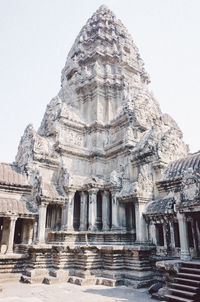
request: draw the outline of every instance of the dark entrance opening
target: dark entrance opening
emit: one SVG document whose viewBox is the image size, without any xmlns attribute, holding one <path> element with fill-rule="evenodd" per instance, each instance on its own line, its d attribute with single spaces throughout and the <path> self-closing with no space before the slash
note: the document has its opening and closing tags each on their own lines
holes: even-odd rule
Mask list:
<svg viewBox="0 0 200 302">
<path fill-rule="evenodd" d="M 156 224 L 156 237 L 158 246 L 164 246 L 164 238 L 163 229 L 163 225 L 161 224 Z"/>
<path fill-rule="evenodd" d="M 78 231 L 80 226 L 80 196 L 79 192 L 76 192 L 74 198 L 74 208 L 73 223 L 73 227 L 75 231 Z"/>
<path fill-rule="evenodd" d="M 135 208 L 133 203 L 132 202 L 128 202 L 128 204 L 127 202 L 125 206 L 126 218 L 126 225 L 127 231 L 131 231 L 135 229 Z"/>
<path fill-rule="evenodd" d="M 22 233 L 23 223 L 23 219 L 19 218 L 18 218 L 16 222 L 15 228 L 14 241 L 15 244 L 19 244 L 22 243 Z"/>
<path fill-rule="evenodd" d="M 175 243 L 175 247 L 178 247 L 179 249 L 180 245 L 180 239 L 179 226 L 177 222 L 175 223 L 174 224 L 174 233 Z"/>
<path fill-rule="evenodd" d="M 109 226 L 111 230 L 112 227 L 112 195 L 110 192 L 109 197 Z"/>
<path fill-rule="evenodd" d="M 102 195 L 100 191 L 97 194 L 97 214 L 96 225 L 98 230 L 102 230 Z"/>
<path fill-rule="evenodd" d="M 49 204 L 47 208 L 46 223 L 46 228 L 50 230 L 54 230 L 59 231 L 61 228 L 61 221 L 62 209 L 60 205 L 54 204 Z"/>
</svg>

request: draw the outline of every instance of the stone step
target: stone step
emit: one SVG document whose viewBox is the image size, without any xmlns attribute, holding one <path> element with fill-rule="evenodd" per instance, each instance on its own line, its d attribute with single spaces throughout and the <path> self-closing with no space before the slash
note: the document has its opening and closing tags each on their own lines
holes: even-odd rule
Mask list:
<svg viewBox="0 0 200 302">
<path fill-rule="evenodd" d="M 196 262 L 192 261 L 193 262 L 182 262 L 182 265 L 185 267 L 190 267 L 199 268 L 200 270 L 200 262 Z"/>
<path fill-rule="evenodd" d="M 186 279 L 196 280 L 200 280 L 200 275 L 195 274 L 183 273 L 177 273 L 178 278 L 179 277 L 182 277 Z"/>
<path fill-rule="evenodd" d="M 185 289 L 186 290 L 195 292 L 198 291 L 199 287 L 190 286 L 188 285 L 176 283 L 169 283 L 169 286 L 172 288 L 183 289 L 183 290 Z"/>
<path fill-rule="evenodd" d="M 19 281 L 21 276 L 21 273 L 4 273 L 0 274 L 0 283 L 4 283 L 12 281 Z"/>
<path fill-rule="evenodd" d="M 118 280 L 106 278 L 100 277 L 92 277 L 92 276 L 88 278 L 83 278 L 75 276 L 71 276 L 68 278 L 68 282 L 73 284 L 80 285 L 103 285 L 111 287 L 114 287 L 119 285 L 123 285 L 122 280 Z"/>
<path fill-rule="evenodd" d="M 200 269 L 187 267 L 182 267 L 180 270 L 180 272 L 185 272 L 188 273 L 186 272 L 190 273 L 199 274 L 200 276 Z"/>
<path fill-rule="evenodd" d="M 165 298 L 168 299 L 166 300 L 171 302 L 172 301 L 176 302 L 174 301 L 187 302 L 194 302 L 193 298 L 191 301 L 191 299 L 187 299 L 182 297 L 180 297 L 173 295 L 165 295 Z"/>
<path fill-rule="evenodd" d="M 197 294 L 197 293 L 186 291 L 176 289 L 172 288 L 169 288 L 169 290 L 178 296 L 181 296 L 189 298 L 194 298 Z"/>
<path fill-rule="evenodd" d="M 194 280 L 183 278 L 175 278 L 174 280 L 180 283 L 186 284 L 184 283 L 188 284 L 191 284 L 196 286 L 200 286 L 200 281 Z"/>
<path fill-rule="evenodd" d="M 45 276 L 42 281 L 43 284 L 48 284 L 48 285 L 52 284 L 59 283 L 59 279 L 55 277 L 49 276 L 50 275 L 46 276 Z"/>
</svg>

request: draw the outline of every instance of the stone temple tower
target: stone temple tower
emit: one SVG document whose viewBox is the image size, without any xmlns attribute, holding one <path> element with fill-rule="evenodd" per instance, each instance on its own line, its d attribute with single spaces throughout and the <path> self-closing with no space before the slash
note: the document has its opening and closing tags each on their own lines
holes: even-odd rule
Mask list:
<svg viewBox="0 0 200 302">
<path fill-rule="evenodd" d="M 32 206 L 38 213 L 34 250 L 36 254 L 41 252 L 42 246 L 57 258 L 61 269 L 66 273 L 82 278 L 89 275 L 104 278 L 108 277 L 113 280 L 127 279 L 145 283 L 152 279 L 152 272 L 148 271 L 149 256 L 153 248 L 149 241 L 148 228 L 143 214 L 148 203 L 158 197 L 159 193 L 155 184 L 162 175 L 162 171 L 168 163 L 186 155 L 188 151 L 182 139 L 182 133 L 171 117 L 161 112 L 158 104 L 148 89 L 149 77 L 144 68 L 144 64 L 132 39 L 124 26 L 104 4 L 92 16 L 81 30 L 70 51 L 61 75 L 61 89 L 48 105 L 39 130 L 35 131 L 32 125 L 27 126 L 19 146 L 15 164 L 25 173 L 32 188 Z M 81 246 L 83 254 L 79 255 L 82 263 L 83 270 L 73 267 L 73 273 L 70 265 L 64 269 L 64 263 L 70 257 L 77 261 L 77 246 Z M 55 249 L 61 246 L 63 250 L 62 255 Z M 57 270 L 56 264 L 52 263 L 52 269 Z M 93 265 L 89 266 L 92 258 Z M 128 271 L 131 265 L 132 271 Z"/>
</svg>

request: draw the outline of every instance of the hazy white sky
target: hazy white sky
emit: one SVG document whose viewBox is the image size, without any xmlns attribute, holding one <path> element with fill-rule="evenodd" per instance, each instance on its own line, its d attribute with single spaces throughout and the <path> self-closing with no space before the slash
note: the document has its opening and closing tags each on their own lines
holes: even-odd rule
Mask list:
<svg viewBox="0 0 200 302">
<path fill-rule="evenodd" d="M 176 120 L 184 134 L 184 141 L 189 144 L 191 152 L 199 151 L 200 147 L 199 143 L 200 83 L 200 0 L 194 0 L 69 0 L 0 0 L 0 161 L 10 162 L 14 161 L 20 139 L 26 126 L 31 122 L 37 130 L 42 119 L 47 104 L 58 92 L 60 85 L 60 77 L 68 52 L 80 30 L 87 20 L 101 4 L 106 4 L 122 21 L 132 36 L 139 50 L 151 79 L 151 88 L 163 111 L 168 113 Z"/>
</svg>

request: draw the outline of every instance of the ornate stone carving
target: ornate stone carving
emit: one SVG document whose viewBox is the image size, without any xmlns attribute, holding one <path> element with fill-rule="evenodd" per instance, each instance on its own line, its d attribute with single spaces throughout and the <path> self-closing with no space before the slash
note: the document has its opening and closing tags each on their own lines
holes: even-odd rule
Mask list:
<svg viewBox="0 0 200 302">
<path fill-rule="evenodd" d="M 196 200 L 194 199 L 200 198 L 200 173 L 196 172 L 196 173 L 190 168 L 184 173 L 182 181 L 182 189 L 181 196 L 182 200 L 187 201 Z"/>
</svg>

